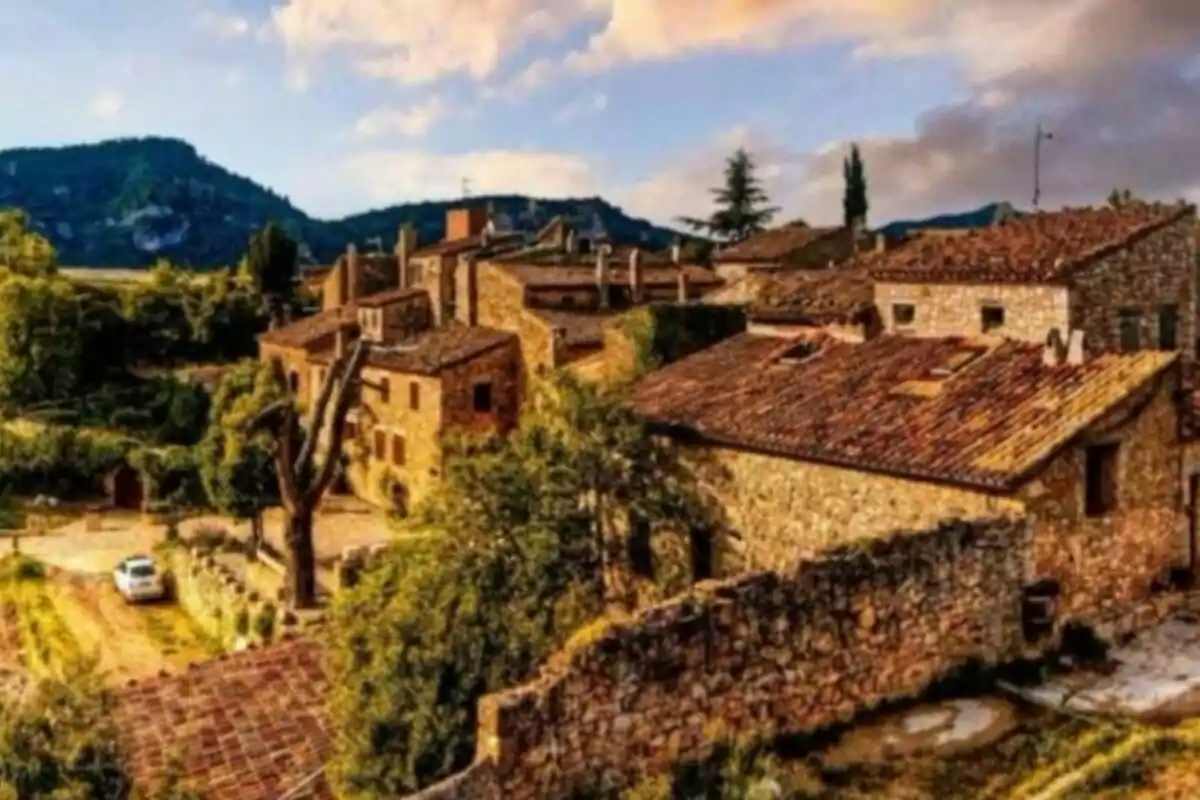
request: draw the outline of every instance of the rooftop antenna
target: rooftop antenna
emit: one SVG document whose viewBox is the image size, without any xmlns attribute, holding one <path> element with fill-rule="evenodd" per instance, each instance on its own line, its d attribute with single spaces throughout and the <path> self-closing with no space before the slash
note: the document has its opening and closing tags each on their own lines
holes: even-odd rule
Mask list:
<svg viewBox="0 0 1200 800">
<path fill-rule="evenodd" d="M 1042 123 L 1039 121 L 1036 126 L 1034 149 L 1034 180 L 1033 209 L 1038 209 L 1041 192 L 1040 185 L 1040 176 L 1041 148 L 1043 140 L 1049 140 L 1053 138 L 1053 134 L 1043 128 Z"/>
</svg>

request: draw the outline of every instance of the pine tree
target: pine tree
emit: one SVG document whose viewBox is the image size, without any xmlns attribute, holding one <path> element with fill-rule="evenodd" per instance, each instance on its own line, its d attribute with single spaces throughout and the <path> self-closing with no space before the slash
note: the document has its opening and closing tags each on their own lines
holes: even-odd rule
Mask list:
<svg viewBox="0 0 1200 800">
<path fill-rule="evenodd" d="M 716 200 L 717 208 L 708 219 L 681 217 L 679 221 L 699 231 L 706 231 L 712 236 L 732 242 L 740 242 L 752 235 L 767 229 L 779 209 L 768 205 L 769 198 L 755 174 L 756 166 L 752 157 L 743 148 L 739 148 L 726 162 L 725 185 L 711 190 Z"/>
<path fill-rule="evenodd" d="M 852 144 L 850 155 L 844 159 L 843 168 L 845 187 L 843 202 L 844 220 L 846 227 L 854 227 L 856 223 L 865 227 L 868 213 L 867 184 L 864 165 L 857 144 Z"/>
</svg>

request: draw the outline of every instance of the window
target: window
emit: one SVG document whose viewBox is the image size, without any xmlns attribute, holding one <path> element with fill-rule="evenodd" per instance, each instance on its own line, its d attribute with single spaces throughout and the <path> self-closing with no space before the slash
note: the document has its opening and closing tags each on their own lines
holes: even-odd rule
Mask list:
<svg viewBox="0 0 1200 800">
<path fill-rule="evenodd" d="M 413 380 L 409 385 L 409 401 L 410 409 L 417 412 L 420 408 L 420 384 Z"/>
<path fill-rule="evenodd" d="M 1005 310 L 1003 306 L 997 305 L 984 305 L 981 309 L 981 326 L 982 332 L 987 333 L 1002 327 L 1005 322 Z"/>
<path fill-rule="evenodd" d="M 1085 513 L 1091 517 L 1102 516 L 1111 512 L 1117 508 L 1118 444 L 1104 444 L 1087 448 L 1085 459 Z"/>
<path fill-rule="evenodd" d="M 475 412 L 482 413 L 490 412 L 492 409 L 492 388 L 491 383 L 485 383 L 475 384 L 473 392 L 473 408 Z"/>
<path fill-rule="evenodd" d="M 300 378 L 298 372 L 294 370 L 288 371 L 288 377 L 287 381 L 290 394 L 298 394 L 299 390 Z"/>
<path fill-rule="evenodd" d="M 392 463 L 397 466 L 403 466 L 406 462 L 405 440 L 403 436 L 399 434 L 392 434 Z"/>
<path fill-rule="evenodd" d="M 386 457 L 386 438 L 385 433 L 381 430 L 376 430 L 374 433 L 374 457 L 381 460 Z"/>
<path fill-rule="evenodd" d="M 1178 306 L 1171 304 L 1160 306 L 1159 315 L 1159 348 L 1165 350 L 1175 350 L 1178 346 Z"/>
<path fill-rule="evenodd" d="M 344 439 L 348 441 L 353 441 L 357 439 L 358 435 L 358 427 L 354 422 L 348 421 L 344 424 L 343 435 Z"/>
<path fill-rule="evenodd" d="M 631 529 L 628 541 L 628 556 L 634 573 L 642 578 L 654 579 L 654 559 L 651 541 L 651 527 L 648 520 L 636 515 L 631 521 Z"/>
<path fill-rule="evenodd" d="M 895 326 L 903 326 L 912 325 L 915 320 L 915 306 L 907 303 L 898 303 L 892 305 L 892 312 L 893 322 Z"/>
<path fill-rule="evenodd" d="M 380 379 L 379 386 L 380 398 L 382 403 L 388 403 L 390 399 L 390 382 L 388 378 L 385 377 Z"/>
<path fill-rule="evenodd" d="M 1122 352 L 1132 352 L 1140 349 L 1141 344 L 1140 337 L 1140 313 L 1134 309 L 1121 309 L 1119 313 L 1119 344 Z"/>
</svg>

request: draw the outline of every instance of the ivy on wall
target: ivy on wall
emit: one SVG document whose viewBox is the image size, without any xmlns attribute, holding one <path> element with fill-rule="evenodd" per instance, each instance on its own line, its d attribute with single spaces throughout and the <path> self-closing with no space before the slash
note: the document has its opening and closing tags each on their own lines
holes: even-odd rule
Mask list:
<svg viewBox="0 0 1200 800">
<path fill-rule="evenodd" d="M 639 376 L 681 359 L 746 330 L 746 318 L 743 310 L 734 306 L 705 305 L 653 304 L 636 308 L 624 315 L 620 325 L 621 332 L 631 341 L 635 351 L 635 369 Z"/>
</svg>

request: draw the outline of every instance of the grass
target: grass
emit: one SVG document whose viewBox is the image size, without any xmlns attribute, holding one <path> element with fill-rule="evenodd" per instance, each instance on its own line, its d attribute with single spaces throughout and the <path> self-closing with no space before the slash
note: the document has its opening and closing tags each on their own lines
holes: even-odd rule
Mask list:
<svg viewBox="0 0 1200 800">
<path fill-rule="evenodd" d="M 84 656 L 77 641 L 58 612 L 48 589 L 44 571 L 39 562 L 24 556 L 16 555 L 0 559 L 0 603 L 6 616 L 15 622 L 17 641 L 20 647 L 24 666 L 36 677 L 64 677 L 70 664 L 76 663 Z"/>
<path fill-rule="evenodd" d="M 183 662 L 208 659 L 220 655 L 224 650 L 220 642 L 209 634 L 188 614 L 176 605 L 148 605 L 140 609 L 147 635 L 164 654 L 177 662 Z"/>
</svg>

